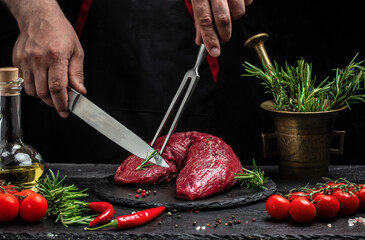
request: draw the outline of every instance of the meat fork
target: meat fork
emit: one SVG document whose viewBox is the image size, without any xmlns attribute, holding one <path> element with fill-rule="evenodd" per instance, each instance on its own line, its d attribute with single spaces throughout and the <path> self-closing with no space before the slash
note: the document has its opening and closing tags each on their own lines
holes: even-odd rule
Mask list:
<svg viewBox="0 0 365 240">
<path fill-rule="evenodd" d="M 185 73 L 185 75 L 179 87 L 168 108 L 167 112 L 166 112 L 162 121 L 151 143 L 152 147 L 166 125 L 178 100 L 183 94 L 185 89 L 187 89 L 173 121 L 171 125 L 165 140 L 160 150 L 159 154 L 161 155 L 165 148 L 169 139 L 176 128 L 178 123 L 185 108 L 197 84 L 200 77 L 198 70 L 199 67 L 202 63 L 206 56 L 206 52 L 204 44 L 201 44 L 194 67 Z"/>
</svg>

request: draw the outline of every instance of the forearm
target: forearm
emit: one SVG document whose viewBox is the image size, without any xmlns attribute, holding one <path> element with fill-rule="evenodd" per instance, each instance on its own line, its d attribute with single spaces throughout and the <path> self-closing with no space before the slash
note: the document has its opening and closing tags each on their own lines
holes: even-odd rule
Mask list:
<svg viewBox="0 0 365 240">
<path fill-rule="evenodd" d="M 50 14 L 55 15 L 63 15 L 63 14 L 56 0 L 0 0 L 10 11 L 18 23 L 20 30 L 27 22 L 28 24 L 30 18 L 35 16 L 39 17 L 46 16 Z"/>
</svg>

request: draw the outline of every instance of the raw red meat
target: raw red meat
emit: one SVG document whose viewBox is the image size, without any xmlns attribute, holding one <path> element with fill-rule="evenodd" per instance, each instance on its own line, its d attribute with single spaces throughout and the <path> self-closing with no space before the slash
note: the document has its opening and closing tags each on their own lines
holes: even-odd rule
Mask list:
<svg viewBox="0 0 365 240">
<path fill-rule="evenodd" d="M 238 181 L 233 178 L 235 173 L 242 173 L 242 168 L 241 163 L 229 145 L 217 137 L 207 134 L 196 132 L 185 132 L 181 133 L 176 133 L 172 135 L 166 147 L 162 156 L 171 167 L 165 168 L 155 165 L 146 168 L 146 170 L 135 170 L 137 166 L 141 163 L 142 159 L 132 155 L 125 160 L 117 170 L 115 176 L 115 182 L 121 184 L 138 185 L 148 185 L 165 182 L 176 178 L 176 193 L 178 198 L 192 200 L 207 197 L 228 189 L 235 185 Z M 156 142 L 154 148 L 159 149 L 162 145 L 165 137 L 159 137 Z"/>
</svg>

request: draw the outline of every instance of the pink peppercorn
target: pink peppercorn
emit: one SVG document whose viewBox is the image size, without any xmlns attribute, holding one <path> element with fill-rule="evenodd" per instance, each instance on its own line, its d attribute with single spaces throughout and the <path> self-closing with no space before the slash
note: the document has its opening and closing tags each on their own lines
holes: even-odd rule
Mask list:
<svg viewBox="0 0 365 240">
<path fill-rule="evenodd" d="M 256 222 L 256 218 L 254 218 L 253 217 L 252 222 Z"/>
<path fill-rule="evenodd" d="M 139 197 L 138 193 L 136 196 L 135 194 L 135 198 L 138 198 Z"/>
</svg>

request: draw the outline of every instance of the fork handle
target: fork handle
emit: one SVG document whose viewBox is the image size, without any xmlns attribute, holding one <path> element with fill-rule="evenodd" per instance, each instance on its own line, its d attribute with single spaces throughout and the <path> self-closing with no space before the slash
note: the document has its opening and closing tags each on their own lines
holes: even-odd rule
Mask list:
<svg viewBox="0 0 365 240">
<path fill-rule="evenodd" d="M 204 60 L 206 56 L 207 50 L 206 52 L 205 45 L 203 44 L 201 44 L 199 50 L 197 57 L 196 62 L 194 66 L 194 68 L 198 69 L 200 65 L 201 65 Z"/>
</svg>

